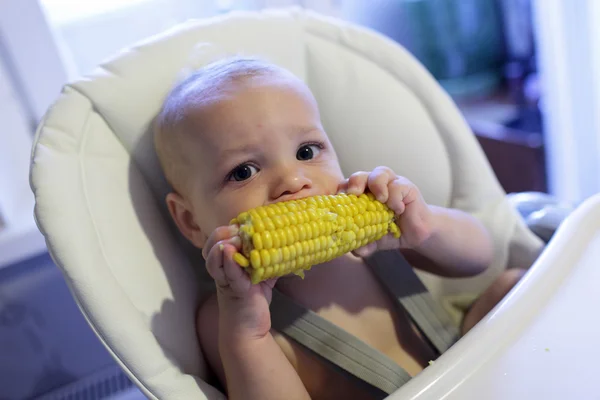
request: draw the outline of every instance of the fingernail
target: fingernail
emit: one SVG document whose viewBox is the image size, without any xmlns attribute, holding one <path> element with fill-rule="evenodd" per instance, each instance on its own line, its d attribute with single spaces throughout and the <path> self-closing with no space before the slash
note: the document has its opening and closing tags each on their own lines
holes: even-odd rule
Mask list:
<svg viewBox="0 0 600 400">
<path fill-rule="evenodd" d="M 239 227 L 235 225 L 230 225 L 229 228 L 231 234 L 233 235 L 237 235 L 239 232 Z"/>
<path fill-rule="evenodd" d="M 229 243 L 235 247 L 237 248 L 241 247 L 241 239 L 239 236 L 235 236 L 229 240 Z"/>
</svg>

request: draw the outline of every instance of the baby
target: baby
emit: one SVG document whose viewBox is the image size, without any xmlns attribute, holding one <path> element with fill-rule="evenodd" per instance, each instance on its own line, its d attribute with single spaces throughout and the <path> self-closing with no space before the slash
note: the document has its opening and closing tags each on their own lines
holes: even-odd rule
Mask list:
<svg viewBox="0 0 600 400">
<path fill-rule="evenodd" d="M 209 64 L 179 83 L 168 95 L 156 122 L 155 145 L 163 170 L 173 190 L 165 199 L 171 215 L 182 234 L 203 252 L 208 272 L 216 284 L 216 293 L 200 306 L 197 316 L 197 329 L 201 348 L 210 366 L 230 399 L 272 399 L 371 398 L 370 394 L 314 353 L 272 328 L 269 306 L 274 288 L 386 355 L 413 376 L 419 373 L 436 354 L 415 328 L 409 317 L 399 311 L 363 259 L 376 250 L 400 251 L 414 267 L 446 277 L 467 277 L 481 273 L 492 261 L 492 244 L 489 234 L 477 219 L 461 211 L 428 205 L 415 185 L 385 166 L 344 177 L 335 152 L 321 123 L 316 101 L 306 85 L 288 71 L 259 59 L 232 57 Z M 304 280 L 294 276 L 275 279 L 252 285 L 247 274 L 232 258 L 241 247 L 238 228 L 227 224 L 241 212 L 262 205 L 316 195 L 342 193 L 358 195 L 367 191 L 395 211 L 402 234 L 399 240 L 390 236 L 307 271 Z M 461 329 L 464 334 L 487 314 L 516 283 L 522 274 L 522 270 L 507 270 L 472 305 L 465 317 Z"/>
</svg>

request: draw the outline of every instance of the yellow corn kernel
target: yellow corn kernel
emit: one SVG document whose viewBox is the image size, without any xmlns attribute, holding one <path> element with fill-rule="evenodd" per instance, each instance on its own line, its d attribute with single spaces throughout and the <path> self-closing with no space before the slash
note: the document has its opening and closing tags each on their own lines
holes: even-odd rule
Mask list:
<svg viewBox="0 0 600 400">
<path fill-rule="evenodd" d="M 285 225 L 283 220 L 281 216 L 280 215 L 276 215 L 272 217 L 275 227 L 279 229 L 283 228 Z"/>
<path fill-rule="evenodd" d="M 255 249 L 253 249 L 250 253 L 250 262 L 253 268 L 258 269 L 260 269 L 262 266 L 259 250 Z"/>
<path fill-rule="evenodd" d="M 281 248 L 276 248 L 278 249 L 273 248 L 269 250 L 271 260 L 273 264 L 279 264 L 282 260 L 281 252 Z"/>
<path fill-rule="evenodd" d="M 263 206 L 240 214 L 233 220 L 240 225 L 240 236 L 242 240 L 242 252 L 235 254 L 234 259 L 241 266 L 248 269 L 253 283 L 292 273 L 303 276 L 303 270 L 308 270 L 314 265 L 328 261 L 380 238 L 389 233 L 399 238 L 400 231 L 395 222 L 394 213 L 386 206 L 376 200 L 371 193 L 358 196 L 342 194 L 336 195 L 318 196 Z"/>
<path fill-rule="evenodd" d="M 272 231 L 265 231 L 260 235 L 262 239 L 262 246 L 266 249 L 271 249 L 273 246 L 273 242 L 271 232 L 274 232 Z"/>
<path fill-rule="evenodd" d="M 313 238 L 313 231 L 312 227 L 310 223 L 307 223 L 303 226 L 305 226 L 306 234 L 306 240 L 309 240 Z"/>
<path fill-rule="evenodd" d="M 311 240 L 312 244 L 313 242 L 314 250 L 315 252 L 319 252 L 321 249 L 321 243 L 320 238 L 317 237 L 317 238 Z"/>
<path fill-rule="evenodd" d="M 275 225 L 274 225 L 272 220 L 271 219 L 267 217 L 268 218 L 264 218 L 265 230 L 268 231 L 272 231 L 275 229 Z"/>
<path fill-rule="evenodd" d="M 319 237 L 320 243 L 320 247 L 323 249 L 327 248 L 328 240 L 327 236 L 323 235 Z"/>
<path fill-rule="evenodd" d="M 295 240 L 294 232 L 293 231 L 291 227 L 287 227 L 284 232 L 285 232 L 286 241 L 287 245 L 293 244 Z"/>
<path fill-rule="evenodd" d="M 263 267 L 267 267 L 271 266 L 271 259 L 269 251 L 267 249 L 263 249 L 261 250 L 260 251 L 261 263 Z"/>
<path fill-rule="evenodd" d="M 248 259 L 244 257 L 241 253 L 235 253 L 233 257 L 234 261 L 238 263 L 240 266 L 244 267 L 248 267 L 250 264 Z"/>
<path fill-rule="evenodd" d="M 298 224 L 298 211 L 297 211 L 293 213 L 290 213 L 287 215 L 289 223 L 288 226 L 294 226 Z"/>
<path fill-rule="evenodd" d="M 264 280 L 264 269 L 262 268 L 257 268 L 259 269 L 254 269 L 251 273 L 251 278 L 252 282 L 257 282 L 257 283 L 263 280 Z"/>
<path fill-rule="evenodd" d="M 298 241 L 294 243 L 294 245 L 296 253 L 296 257 L 302 256 L 303 254 L 303 249 L 302 242 Z"/>
<path fill-rule="evenodd" d="M 252 243 L 255 249 L 259 250 L 263 249 L 263 246 L 262 235 L 266 233 L 268 233 L 268 231 L 266 232 L 261 233 L 263 234 L 258 233 L 255 233 L 252 237 Z"/>
<path fill-rule="evenodd" d="M 284 262 L 286 262 L 290 261 L 291 256 L 289 246 L 288 248 L 287 246 L 282 248 L 282 258 Z"/>
<path fill-rule="evenodd" d="M 311 241 L 307 240 L 306 240 L 301 243 L 302 247 L 302 254 L 305 255 L 310 255 L 311 253 L 309 243 Z"/>
<path fill-rule="evenodd" d="M 273 245 L 274 248 L 278 248 L 282 247 L 282 231 L 280 230 L 275 230 L 272 235 Z"/>
<path fill-rule="evenodd" d="M 259 217 L 264 219 L 265 218 L 268 216 L 264 207 L 259 207 L 254 210 Z M 238 218 L 239 220 L 239 217 Z"/>
<path fill-rule="evenodd" d="M 360 228 L 357 234 L 357 239 L 359 240 L 363 240 L 365 237 L 365 230 L 361 228 L 361 230 Z"/>
<path fill-rule="evenodd" d="M 372 216 L 370 211 L 366 211 L 363 213 L 364 223 L 365 226 L 369 226 L 372 222 Z"/>
<path fill-rule="evenodd" d="M 296 226 L 291 227 L 291 229 L 293 236 L 291 243 L 294 243 L 300 240 L 299 225 L 294 225 Z"/>
<path fill-rule="evenodd" d="M 307 239 L 307 235 L 306 226 L 305 224 L 302 224 L 298 226 L 299 234 L 298 240 L 301 241 L 303 241 Z"/>
<path fill-rule="evenodd" d="M 265 231 L 265 225 L 262 219 L 256 220 L 253 224 L 254 231 L 260 233 Z"/>
<path fill-rule="evenodd" d="M 269 217 L 272 217 L 278 214 L 278 212 L 277 208 L 273 205 L 272 204 L 266 207 L 266 212 Z"/>
<path fill-rule="evenodd" d="M 349 243 L 355 240 L 356 236 L 356 234 L 352 231 L 346 231 L 342 233 L 342 241 L 345 243 Z"/>
</svg>

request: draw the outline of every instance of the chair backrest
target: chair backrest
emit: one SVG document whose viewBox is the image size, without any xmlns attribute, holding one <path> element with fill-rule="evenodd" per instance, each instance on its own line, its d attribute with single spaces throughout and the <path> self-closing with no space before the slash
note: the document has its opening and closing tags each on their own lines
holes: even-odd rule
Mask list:
<svg viewBox="0 0 600 400">
<path fill-rule="evenodd" d="M 32 155 L 31 183 L 36 199 L 35 217 L 56 262 L 62 270 L 79 305 L 98 337 L 149 398 L 165 400 L 184 398 L 219 398 L 220 393 L 205 381 L 206 369 L 195 334 L 195 311 L 203 291 L 198 279 L 203 265 L 198 253 L 191 250 L 176 234 L 164 210 L 163 201 L 167 188 L 152 146 L 150 126 L 161 105 L 161 101 L 185 68 L 196 68 L 222 52 L 260 55 L 292 71 L 307 82 L 319 102 L 325 127 L 339 155 L 345 174 L 385 164 L 415 182 L 431 204 L 456 207 L 478 215 L 491 230 L 497 243 L 495 265 L 482 276 L 460 282 L 423 275 L 426 284 L 438 297 L 459 290 L 479 291 L 510 262 L 531 263 L 541 246 L 510 207 L 478 144 L 453 103 L 423 67 L 399 45 L 372 31 L 298 9 L 273 12 L 237 13 L 208 20 L 191 21 L 130 48 L 100 66 L 89 75 L 66 86 L 39 126 Z"/>
</svg>

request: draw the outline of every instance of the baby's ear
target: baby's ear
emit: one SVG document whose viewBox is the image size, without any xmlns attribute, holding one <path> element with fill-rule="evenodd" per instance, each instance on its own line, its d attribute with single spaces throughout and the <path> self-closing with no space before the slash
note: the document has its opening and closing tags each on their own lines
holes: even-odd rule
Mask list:
<svg viewBox="0 0 600 400">
<path fill-rule="evenodd" d="M 186 199 L 176 192 L 170 192 L 166 197 L 166 203 L 170 214 L 182 235 L 188 239 L 194 246 L 201 249 L 207 240 L 206 236 L 195 221 L 193 211 Z"/>
</svg>

